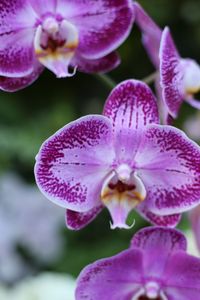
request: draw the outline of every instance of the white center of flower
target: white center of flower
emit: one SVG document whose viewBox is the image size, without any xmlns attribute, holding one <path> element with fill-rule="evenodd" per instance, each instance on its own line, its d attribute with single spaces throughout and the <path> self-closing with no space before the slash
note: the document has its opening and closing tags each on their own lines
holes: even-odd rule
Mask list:
<svg viewBox="0 0 200 300">
<path fill-rule="evenodd" d="M 184 86 L 185 93 L 190 94 L 194 94 L 200 91 L 200 67 L 197 63 L 196 61 L 189 59 L 183 59 L 181 62 L 181 68 L 185 69 L 184 70 L 183 82 Z"/>
<path fill-rule="evenodd" d="M 65 77 L 74 75 L 74 72 L 70 73 L 68 69 L 71 61 L 74 55 L 78 45 L 78 32 L 76 27 L 71 23 L 66 20 L 58 21 L 53 17 L 47 17 L 42 24 L 37 27 L 35 35 L 34 42 L 35 53 L 38 60 L 46 67 L 57 75 L 57 77 Z"/>
<path fill-rule="evenodd" d="M 153 299 L 158 298 L 158 297 L 160 294 L 160 289 L 159 285 L 155 282 L 149 282 L 145 285 L 146 295 L 149 299 Z"/>
<path fill-rule="evenodd" d="M 143 287 L 135 294 L 134 295 L 131 300 L 168 300 L 168 299 L 164 293 L 160 288 L 160 286 L 157 282 L 153 281 L 150 281 L 146 283 L 144 287 Z"/>
<path fill-rule="evenodd" d="M 139 204 L 146 198 L 146 190 L 143 183 L 136 173 L 131 170 L 128 165 L 122 164 L 114 171 L 108 176 L 104 182 L 101 192 L 101 199 L 104 204 L 108 209 L 111 215 L 113 222 L 111 226 L 112 229 L 119 228 L 131 228 L 126 223 L 127 218 L 131 210 L 135 208 Z"/>
</svg>

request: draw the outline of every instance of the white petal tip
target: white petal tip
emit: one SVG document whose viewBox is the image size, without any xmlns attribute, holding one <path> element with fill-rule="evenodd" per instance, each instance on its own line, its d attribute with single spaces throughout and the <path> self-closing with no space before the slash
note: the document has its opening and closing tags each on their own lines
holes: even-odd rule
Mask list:
<svg viewBox="0 0 200 300">
<path fill-rule="evenodd" d="M 132 224 L 130 226 L 125 223 L 114 223 L 114 225 L 111 221 L 110 223 L 110 227 L 112 230 L 117 229 L 129 229 L 133 228 L 135 224 L 135 219 Z"/>
</svg>

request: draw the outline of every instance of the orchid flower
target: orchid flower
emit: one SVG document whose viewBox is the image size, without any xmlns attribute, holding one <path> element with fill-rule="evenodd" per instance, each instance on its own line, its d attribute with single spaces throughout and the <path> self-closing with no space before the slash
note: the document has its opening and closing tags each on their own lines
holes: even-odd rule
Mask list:
<svg viewBox="0 0 200 300">
<path fill-rule="evenodd" d="M 0 19 L 0 88 L 7 91 L 14 91 L 22 88 L 30 84 L 37 79 L 45 67 L 52 71 L 58 77 L 66 77 L 73 76 L 77 67 L 80 71 L 87 72 L 103 72 L 111 70 L 119 64 L 119 57 L 114 51 L 127 37 L 131 29 L 134 17 L 132 2 L 131 0 L 98 0 L 94 1 L 88 0 L 10 0 L 1 0 Z"/>
<path fill-rule="evenodd" d="M 85 299 L 90 300 L 149 300 L 186 300 L 199 299 L 200 291 L 200 259 L 186 253 L 186 239 L 182 233 L 174 229 L 158 227 L 150 227 L 139 231 L 132 239 L 130 248 L 113 257 L 102 259 L 86 267 L 81 273 L 78 278 L 75 300 L 81 300 Z"/>
<path fill-rule="evenodd" d="M 159 121 L 156 100 L 149 87 L 142 82 L 134 80 L 127 80 L 118 85 L 111 93 L 105 104 L 103 115 L 91 115 L 83 117 L 65 126 L 43 143 L 36 158 L 35 175 L 37 184 L 43 194 L 51 201 L 67 209 L 66 216 L 67 226 L 72 229 L 80 229 L 93 220 L 103 207 L 107 207 L 112 217 L 112 228 L 130 228 L 126 223 L 127 216 L 134 208 L 154 224 L 166 226 L 174 226 L 178 223 L 181 213 L 200 203 L 200 148 L 181 131 L 173 127 L 159 125 Z"/>
<path fill-rule="evenodd" d="M 156 81 L 156 89 L 159 97 L 162 102 L 161 114 L 165 123 L 170 123 L 170 117 L 177 118 L 180 107 L 184 100 L 195 108 L 200 109 L 200 102 L 194 99 L 194 94 L 200 91 L 200 66 L 195 60 L 188 58 L 185 59 L 181 58 L 171 36 L 169 28 L 167 27 L 163 30 L 157 25 L 137 2 L 134 3 L 135 15 L 135 20 L 142 33 L 142 42 L 152 62 L 158 71 L 158 77 Z"/>
<path fill-rule="evenodd" d="M 195 108 L 200 109 L 200 101 L 194 99 L 195 94 L 200 91 L 200 67 L 195 60 L 188 58 L 184 59 L 180 57 L 173 40 L 168 27 L 166 27 L 163 32 L 161 40 L 160 53 L 160 82 L 162 90 L 162 94 L 163 100 L 168 112 L 173 118 L 177 118 L 179 110 L 183 101 L 185 101 Z"/>
</svg>

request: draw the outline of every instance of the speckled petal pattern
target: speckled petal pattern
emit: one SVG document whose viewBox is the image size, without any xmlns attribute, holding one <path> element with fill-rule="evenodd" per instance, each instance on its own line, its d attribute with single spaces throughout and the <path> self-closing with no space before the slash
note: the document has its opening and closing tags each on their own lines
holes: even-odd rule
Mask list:
<svg viewBox="0 0 200 300">
<path fill-rule="evenodd" d="M 135 158 L 138 170 L 138 174 L 143 182 L 147 190 L 147 194 L 146 205 L 149 210 L 158 215 L 167 215 L 179 213 L 186 211 L 199 204 L 200 198 L 200 149 L 198 145 L 192 141 L 180 130 L 170 126 L 153 125 L 149 125 L 147 129 L 143 134 L 143 140 L 141 143 Z"/>
<path fill-rule="evenodd" d="M 66 225 L 69 229 L 74 230 L 79 230 L 83 228 L 95 219 L 98 214 L 102 211 L 103 207 L 104 206 L 100 205 L 98 206 L 97 206 L 87 212 L 83 213 L 81 213 L 69 210 L 66 210 Z"/>
<path fill-rule="evenodd" d="M 162 89 L 162 93 L 163 99 L 169 111 L 169 114 L 174 118 L 176 118 L 181 105 L 183 101 L 183 93 L 184 95 L 183 86 L 181 68 L 180 61 L 180 57 L 177 50 L 172 38 L 168 27 L 166 27 L 163 32 L 161 41 L 160 52 L 159 57 L 160 55 L 160 82 Z"/>
<path fill-rule="evenodd" d="M 176 227 L 179 222 L 180 222 L 181 218 L 181 214 L 177 214 L 162 216 L 160 216 L 151 212 L 146 206 L 145 203 L 143 203 L 137 207 L 137 211 L 148 221 L 152 224 L 156 225 L 157 226 L 171 227 L 172 228 Z"/>
<path fill-rule="evenodd" d="M 0 76 L 0 89 L 9 92 L 15 92 L 24 88 L 32 84 L 40 75 L 44 69 L 45 68 L 38 63 L 35 64 L 33 72 L 29 75 L 24 77 L 14 78 L 10 77 L 6 77 Z"/>
<path fill-rule="evenodd" d="M 109 170 L 114 157 L 114 152 L 112 146 L 112 133 L 110 121 L 102 116 L 93 116 L 83 117 L 76 121 L 69 124 L 62 128 L 45 142 L 43 144 L 36 158 L 35 173 L 37 183 L 42 192 L 51 200 L 59 205 L 71 210 L 82 212 L 86 212 L 94 207 L 99 205 L 99 197 L 103 181 Z"/>
<path fill-rule="evenodd" d="M 140 81 L 134 80 L 126 80 L 113 89 L 106 102 L 104 108 L 103 114 L 112 120 L 113 128 L 116 131 L 120 131 L 128 129 L 134 131 L 134 129 L 140 129 L 149 124 L 155 124 L 159 123 L 158 112 L 156 100 L 153 94 L 148 86 L 144 83 Z"/>
</svg>

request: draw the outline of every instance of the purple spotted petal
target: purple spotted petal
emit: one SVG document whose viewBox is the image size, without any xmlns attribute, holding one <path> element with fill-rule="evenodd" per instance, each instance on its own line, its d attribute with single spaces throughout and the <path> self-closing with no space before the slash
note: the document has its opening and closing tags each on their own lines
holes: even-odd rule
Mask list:
<svg viewBox="0 0 200 300">
<path fill-rule="evenodd" d="M 20 77 L 29 75 L 33 70 L 33 66 L 36 62 L 36 58 L 34 57 L 33 44 L 33 29 L 26 29 L 15 32 L 11 32 L 7 34 L 0 35 L 0 75 L 8 77 Z"/>
<path fill-rule="evenodd" d="M 108 72 L 112 70 L 117 67 L 120 63 L 120 59 L 119 55 L 115 52 L 113 52 L 102 58 L 94 60 L 91 60 L 76 56 L 75 57 L 72 62 L 71 64 L 75 66 L 78 66 L 78 70 L 87 73 L 103 73 Z"/>
<path fill-rule="evenodd" d="M 108 119 L 102 116 L 87 116 L 69 124 L 56 133 L 45 142 L 43 144 L 36 158 L 35 173 L 37 183 L 41 191 L 52 201 L 66 208 L 74 211 L 85 212 L 99 205 L 99 197 L 103 181 L 109 170 L 114 158 L 114 153 L 112 145 L 112 133 L 111 124 Z"/>
<path fill-rule="evenodd" d="M 32 7 L 31 6 L 29 0 L 1 0 L 0 19 L 0 34 L 1 38 L 5 33 L 5 39 L 7 35 L 18 31 L 24 29 L 32 28 L 35 22 L 36 15 L 35 14 Z"/>
<path fill-rule="evenodd" d="M 113 126 L 114 130 L 118 131 L 130 129 L 133 130 L 142 128 L 147 125 L 153 123 L 159 123 L 158 112 L 157 106 L 155 98 L 150 89 L 146 84 L 140 81 L 134 80 L 128 80 L 121 83 L 116 87 L 113 90 L 109 96 L 105 104 L 103 114 L 111 119 Z"/>
<path fill-rule="evenodd" d="M 180 58 L 173 40 L 171 36 L 169 28 L 166 27 L 163 32 L 161 41 L 160 52 L 160 73 L 161 81 L 160 81 L 163 92 L 162 93 L 163 99 L 167 107 L 169 112 L 173 118 L 176 118 L 180 107 L 183 101 L 183 89 L 182 76 L 180 64 Z"/>
<path fill-rule="evenodd" d="M 198 145 L 192 141 L 181 131 L 171 126 L 150 125 L 144 133 L 142 140 L 136 156 L 135 155 L 136 167 L 138 170 L 138 175 L 143 182 L 147 190 L 147 196 L 145 203 L 149 210 L 158 215 L 169 215 L 183 212 L 199 204 L 200 200 L 200 149 Z"/>
<path fill-rule="evenodd" d="M 199 299 L 200 291 L 200 262 L 199 258 L 187 255 L 183 252 L 179 252 L 171 256 L 167 265 L 166 266 L 164 276 L 164 282 L 166 294 L 169 300 L 177 300 L 181 299 L 182 300 L 188 300 Z"/>
<path fill-rule="evenodd" d="M 134 16 L 132 2 L 131 0 L 106 0 L 108 1 L 98 0 L 95 1 L 91 0 L 86 1 L 82 0 L 59 0 L 57 7 L 57 12 L 61 14 L 78 28 L 79 34 L 79 42 L 78 53 L 79 53 L 86 58 L 97 59 L 108 54 L 114 50 L 126 39 L 130 32 L 132 25 Z"/>
<path fill-rule="evenodd" d="M 14 78 L 10 77 L 6 77 L 0 76 L 0 89 L 6 91 L 10 92 L 14 92 L 24 88 L 32 84 L 39 76 L 42 72 L 44 68 L 38 63 L 35 67 L 33 72 L 29 75 L 24 77 Z"/>
<path fill-rule="evenodd" d="M 158 278 L 165 273 L 165 267 L 168 260 L 170 256 L 180 250 L 185 252 L 187 246 L 185 237 L 179 231 L 172 229 L 160 227 L 151 227 L 140 230 L 138 233 L 136 233 L 131 242 L 131 249 L 138 249 L 143 252 L 143 270 L 145 277 L 154 277 Z"/>
<path fill-rule="evenodd" d="M 76 300 L 82 300 L 86 299 L 91 300 L 95 299 L 96 300 L 131 300 L 133 296 L 137 293 L 140 288 L 142 279 L 142 258 L 140 250 L 127 250 L 113 257 L 107 259 L 103 259 L 92 264 L 87 267 L 83 270 L 79 276 L 77 284 L 76 295 Z"/>
<path fill-rule="evenodd" d="M 180 221 L 181 217 L 181 214 L 177 214 L 162 216 L 157 215 L 148 210 L 145 204 L 142 203 L 142 204 L 137 207 L 137 211 L 148 221 L 152 224 L 159 226 L 170 227 L 176 227 Z"/>
<path fill-rule="evenodd" d="M 128 80 L 121 83 L 116 87 L 113 90 L 109 96 L 105 104 L 103 114 L 111 120 L 115 134 L 115 147 L 116 155 L 119 161 L 132 161 L 140 143 L 142 132 L 143 127 L 149 124 L 159 122 L 158 114 L 158 110 L 155 98 L 150 89 L 147 85 L 142 82 L 135 80 Z"/>
<path fill-rule="evenodd" d="M 135 21 L 142 33 L 142 42 L 152 62 L 155 66 L 157 69 L 159 66 L 159 53 L 160 43 L 162 32 L 162 31 L 150 17 L 144 10 L 139 3 L 135 2 L 134 3 L 135 12 L 136 14 Z"/>
<path fill-rule="evenodd" d="M 56 12 L 57 0 L 29 0 L 30 3 L 36 13 L 40 16 L 48 12 L 49 13 L 54 13 Z"/>
<path fill-rule="evenodd" d="M 24 1 L 20 0 L 1 0 L 0 19 L 0 75 L 4 76 L 13 77 L 18 77 L 25 76 L 31 73 L 33 68 L 32 66 L 34 61 L 33 44 L 34 29 L 33 27 L 36 20 L 36 17 L 32 8 L 27 0 Z"/>
<path fill-rule="evenodd" d="M 66 224 L 69 229 L 74 230 L 79 230 L 83 228 L 95 219 L 98 214 L 102 211 L 103 207 L 104 206 L 100 205 L 96 207 L 95 207 L 89 211 L 84 213 L 81 213 L 70 210 L 66 210 Z"/>
</svg>

